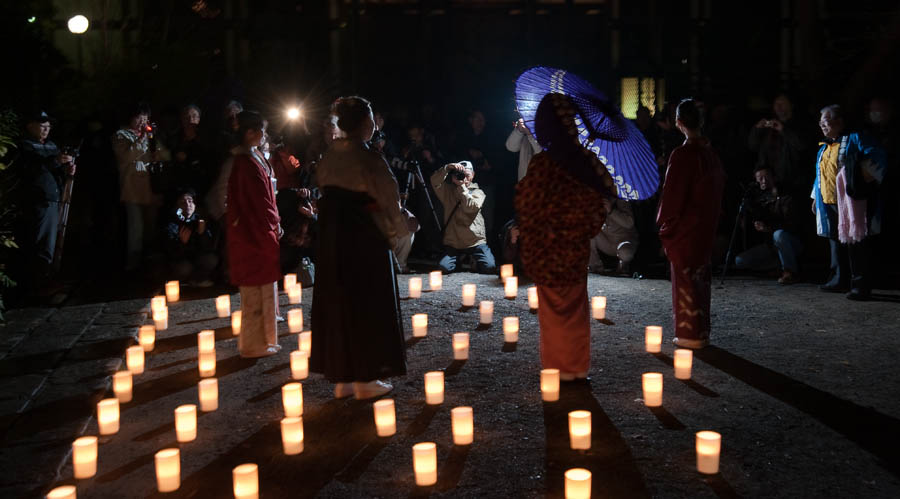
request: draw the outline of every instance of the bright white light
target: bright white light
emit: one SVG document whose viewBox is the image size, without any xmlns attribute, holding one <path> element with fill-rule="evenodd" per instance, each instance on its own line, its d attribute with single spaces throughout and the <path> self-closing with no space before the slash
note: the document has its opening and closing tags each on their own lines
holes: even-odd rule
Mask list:
<svg viewBox="0 0 900 499">
<path fill-rule="evenodd" d="M 301 113 L 300 109 L 296 107 L 292 107 L 287 110 L 287 118 L 290 120 L 295 120 L 299 118 L 301 114 Z"/>
<path fill-rule="evenodd" d="M 89 26 L 89 20 L 85 16 L 81 15 L 76 15 L 69 19 L 67 24 L 70 31 L 75 34 L 81 34 L 86 32 Z"/>
</svg>

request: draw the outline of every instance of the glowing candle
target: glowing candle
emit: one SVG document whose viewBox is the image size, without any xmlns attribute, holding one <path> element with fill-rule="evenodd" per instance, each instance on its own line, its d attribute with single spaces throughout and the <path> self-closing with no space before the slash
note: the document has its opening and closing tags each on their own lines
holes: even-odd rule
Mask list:
<svg viewBox="0 0 900 499">
<path fill-rule="evenodd" d="M 95 436 L 85 436 L 75 440 L 72 445 L 72 459 L 74 471 L 74 477 L 77 479 L 89 478 L 95 475 L 97 471 L 98 445 L 98 438 Z"/>
<path fill-rule="evenodd" d="M 412 316 L 413 337 L 425 337 L 427 333 L 428 318 L 427 314 L 416 314 Z"/>
<path fill-rule="evenodd" d="M 540 379 L 542 396 L 542 400 L 548 402 L 553 402 L 559 400 L 560 384 L 560 373 L 559 369 L 542 369 Z"/>
<path fill-rule="evenodd" d="M 435 405 L 442 404 L 444 400 L 444 373 L 441 371 L 433 371 L 425 373 L 425 385 L 426 403 L 430 405 Z"/>
<path fill-rule="evenodd" d="M 139 343 L 145 352 L 153 351 L 155 344 L 155 339 L 156 331 L 154 326 L 150 325 L 142 325 L 139 330 L 139 334 L 138 337 Z"/>
<path fill-rule="evenodd" d="M 569 420 L 570 445 L 572 449 L 590 449 L 591 445 L 591 412 L 584 410 L 573 411 L 568 413 Z"/>
<path fill-rule="evenodd" d="M 427 486 L 434 485 L 437 481 L 437 467 L 436 444 L 432 442 L 424 442 L 413 445 L 413 463 L 416 485 L 421 486 Z"/>
<path fill-rule="evenodd" d="M 235 499 L 257 499 L 259 496 L 258 467 L 256 464 L 248 463 L 237 466 L 233 470 L 233 489 Z"/>
<path fill-rule="evenodd" d="M 647 326 L 645 329 L 645 345 L 647 353 L 657 353 L 661 352 L 662 332 L 662 327 L 658 326 Z"/>
<path fill-rule="evenodd" d="M 128 370 L 117 372 L 113 375 L 113 390 L 120 403 L 126 403 L 132 400 L 132 393 L 133 387 L 132 372 Z"/>
<path fill-rule="evenodd" d="M 144 349 L 139 345 L 127 347 L 126 354 L 126 361 L 127 369 L 133 374 L 142 374 L 144 371 Z"/>
<path fill-rule="evenodd" d="M 300 333 L 303 328 L 303 313 L 302 309 L 296 308 L 288 311 L 288 321 L 289 331 L 292 333 Z"/>
<path fill-rule="evenodd" d="M 575 468 L 565 471 L 565 499 L 590 499 L 591 495 L 591 472 L 586 469 L 580 468 Z"/>
<path fill-rule="evenodd" d="M 409 298 L 421 298 L 422 282 L 421 278 L 417 277 L 413 277 L 408 279 L 408 294 Z"/>
<path fill-rule="evenodd" d="M 156 331 L 161 331 L 167 329 L 168 321 L 168 308 L 164 306 L 160 308 L 153 311 L 152 316 L 155 325 Z"/>
<path fill-rule="evenodd" d="M 500 273 L 501 281 L 502 279 L 505 283 L 505 279 L 514 275 L 514 268 L 513 264 L 502 264 L 501 266 Z"/>
<path fill-rule="evenodd" d="M 431 291 L 437 291 L 441 290 L 442 286 L 442 271 L 432 271 L 429 275 L 429 282 Z"/>
<path fill-rule="evenodd" d="M 119 419 L 120 414 L 119 407 L 119 402 L 117 398 L 109 398 L 98 401 L 97 408 L 97 418 L 100 435 L 110 435 L 119 432 Z"/>
<path fill-rule="evenodd" d="M 379 437 L 393 436 L 396 432 L 396 418 L 394 401 L 390 398 L 377 401 L 373 404 L 376 432 Z"/>
<path fill-rule="evenodd" d="M 303 408 L 302 387 L 301 383 L 287 383 L 282 388 L 282 398 L 284 411 L 286 417 L 298 417 L 302 416 Z"/>
<path fill-rule="evenodd" d="M 309 355 L 308 351 L 298 350 L 290 353 L 290 361 L 292 376 L 293 380 L 300 380 L 308 378 L 308 361 Z"/>
<path fill-rule="evenodd" d="M 177 490 L 180 486 L 180 451 L 176 448 L 167 448 L 157 452 L 154 457 L 157 482 L 157 487 L 160 492 L 169 492 Z"/>
<path fill-rule="evenodd" d="M 231 312 L 230 295 L 221 295 L 216 298 L 216 304 L 217 316 L 220 318 L 229 317 Z"/>
<path fill-rule="evenodd" d="M 199 374 L 202 378 L 214 376 L 216 372 L 216 354 L 215 350 L 210 352 L 199 352 L 198 366 Z"/>
<path fill-rule="evenodd" d="M 151 311 L 155 311 L 166 307 L 166 297 L 162 295 L 156 295 L 151 300 Z"/>
<path fill-rule="evenodd" d="M 232 332 L 234 336 L 240 335 L 242 320 L 242 313 L 241 309 L 236 311 L 232 312 L 231 321 Z"/>
<path fill-rule="evenodd" d="M 713 474 L 718 473 L 721 447 L 721 434 L 711 431 L 701 431 L 696 433 L 696 442 L 697 468 L 700 473 L 709 474 Z"/>
<path fill-rule="evenodd" d="M 293 285 L 297 283 L 297 275 L 294 273 L 284 274 L 283 283 L 283 289 L 287 292 Z"/>
<path fill-rule="evenodd" d="M 289 303 L 294 305 L 301 304 L 302 300 L 302 285 L 299 283 L 295 283 L 288 289 L 288 293 Z"/>
<path fill-rule="evenodd" d="M 536 287 L 532 286 L 532 287 L 527 288 L 527 292 L 529 307 L 532 310 L 537 310 L 539 306 L 539 301 Z"/>
<path fill-rule="evenodd" d="M 216 378 L 215 378 L 201 380 L 198 384 L 198 396 L 200 404 L 200 410 L 204 412 L 209 412 L 217 410 L 218 406 L 218 383 Z"/>
<path fill-rule="evenodd" d="M 517 297 L 518 285 L 518 278 L 514 276 L 510 277 L 507 277 L 504 281 L 505 297 L 509 299 L 514 299 Z"/>
<path fill-rule="evenodd" d="M 472 407 L 456 407 L 451 410 L 452 430 L 454 445 L 470 445 L 473 441 L 473 411 Z"/>
<path fill-rule="evenodd" d="M 503 326 L 504 336 L 505 342 L 510 343 L 514 343 L 518 341 L 519 323 L 518 317 L 505 317 L 503 320 Z"/>
<path fill-rule="evenodd" d="M 281 433 L 284 453 L 287 455 L 294 455 L 302 453 L 304 449 L 304 438 L 303 421 L 301 417 L 289 417 L 281 420 Z"/>
<path fill-rule="evenodd" d="M 204 330 L 197 334 L 198 342 L 198 351 L 202 353 L 203 352 L 215 352 L 215 332 L 212 330 Z"/>
<path fill-rule="evenodd" d="M 171 281 L 168 281 L 165 286 L 166 297 L 167 301 L 171 303 L 179 301 L 180 297 L 180 288 L 179 281 L 175 280 Z"/>
<path fill-rule="evenodd" d="M 67 485 L 63 486 L 60 486 L 53 489 L 46 495 L 46 499 L 77 499 L 76 487 L 73 485 Z"/>
<path fill-rule="evenodd" d="M 687 380 L 691 378 L 692 364 L 692 351 L 688 349 L 675 349 L 674 354 L 674 363 L 675 377 L 676 379 Z"/>
<path fill-rule="evenodd" d="M 476 284 L 464 284 L 462 287 L 462 305 L 468 307 L 475 306 Z"/>
<path fill-rule="evenodd" d="M 469 334 L 464 332 L 459 333 L 454 333 L 452 337 L 452 345 L 455 360 L 463 360 L 468 359 L 469 341 Z"/>
<path fill-rule="evenodd" d="M 596 296 L 592 298 L 591 302 L 592 312 L 592 317 L 597 320 L 605 319 L 606 315 L 606 297 L 602 296 Z"/>
<path fill-rule="evenodd" d="M 642 374 L 642 379 L 644 402 L 647 407 L 658 407 L 662 405 L 663 387 L 663 378 L 661 373 L 651 372 Z"/>
<path fill-rule="evenodd" d="M 298 346 L 299 350 L 304 351 L 308 353 L 311 352 L 311 332 L 308 331 L 306 332 L 299 333 L 298 338 Z"/>
<path fill-rule="evenodd" d="M 196 439 L 197 431 L 197 406 L 193 404 L 180 405 L 174 410 L 175 416 L 176 437 L 178 442 L 188 442 Z"/>
<path fill-rule="evenodd" d="M 493 316 L 494 305 L 493 301 L 481 301 L 479 309 L 480 315 L 480 324 L 491 324 Z"/>
</svg>

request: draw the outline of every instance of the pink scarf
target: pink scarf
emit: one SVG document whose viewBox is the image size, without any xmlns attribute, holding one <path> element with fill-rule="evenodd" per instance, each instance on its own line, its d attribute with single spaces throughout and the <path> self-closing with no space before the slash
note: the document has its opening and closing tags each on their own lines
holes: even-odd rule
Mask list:
<svg viewBox="0 0 900 499">
<path fill-rule="evenodd" d="M 845 169 L 842 167 L 837 176 L 836 182 L 838 217 L 838 235 L 840 242 L 847 244 L 850 243 L 857 243 L 863 240 L 867 234 L 867 223 L 866 219 L 867 205 L 867 200 L 855 200 L 846 193 L 846 180 Z"/>
</svg>

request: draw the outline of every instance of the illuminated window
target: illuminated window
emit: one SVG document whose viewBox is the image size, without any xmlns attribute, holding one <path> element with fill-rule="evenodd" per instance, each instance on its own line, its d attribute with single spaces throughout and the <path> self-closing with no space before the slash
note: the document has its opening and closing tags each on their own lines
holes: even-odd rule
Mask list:
<svg viewBox="0 0 900 499">
<path fill-rule="evenodd" d="M 621 99 L 621 110 L 624 116 L 629 119 L 635 119 L 638 107 L 642 105 L 650 110 L 651 115 L 655 114 L 659 106 L 661 106 L 665 99 L 664 86 L 664 79 L 656 79 L 652 77 L 626 77 L 621 79 L 621 87 L 620 91 Z"/>
</svg>

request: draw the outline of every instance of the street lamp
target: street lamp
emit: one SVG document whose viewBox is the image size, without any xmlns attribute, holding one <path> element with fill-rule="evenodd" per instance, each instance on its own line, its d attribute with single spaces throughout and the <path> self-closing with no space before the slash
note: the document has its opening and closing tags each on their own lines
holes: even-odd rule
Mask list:
<svg viewBox="0 0 900 499">
<path fill-rule="evenodd" d="M 82 34 L 86 32 L 89 26 L 89 20 L 84 16 L 79 14 L 74 16 L 69 19 L 67 25 L 70 32 L 74 34 Z"/>
</svg>

